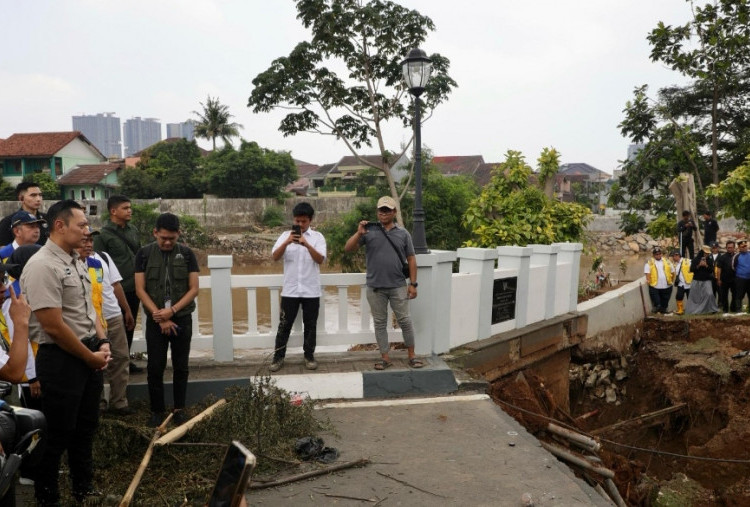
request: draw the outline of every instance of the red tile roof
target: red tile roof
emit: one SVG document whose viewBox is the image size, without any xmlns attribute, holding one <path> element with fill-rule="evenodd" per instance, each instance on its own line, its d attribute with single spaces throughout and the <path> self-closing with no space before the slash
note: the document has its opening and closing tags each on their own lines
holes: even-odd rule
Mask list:
<svg viewBox="0 0 750 507">
<path fill-rule="evenodd" d="M 50 157 L 54 155 L 74 140 L 79 137 L 94 150 L 98 151 L 82 133 L 77 131 L 64 132 L 29 133 L 13 134 L 0 144 L 0 157 Z"/>
<path fill-rule="evenodd" d="M 336 165 L 337 169 L 344 167 L 359 166 L 368 165 L 361 162 L 357 157 L 349 155 L 351 156 L 344 156 Z M 360 157 L 361 159 L 365 160 L 382 169 L 383 165 L 382 155 L 365 155 Z M 391 158 L 391 164 L 397 162 L 397 158 L 394 154 Z"/>
<path fill-rule="evenodd" d="M 437 156 L 433 157 L 432 162 L 438 169 L 445 176 L 458 174 L 473 175 L 482 164 L 484 164 L 484 158 L 480 155 L 475 156 Z"/>
<path fill-rule="evenodd" d="M 99 184 L 106 176 L 114 171 L 124 168 L 124 163 L 117 163 L 115 164 L 103 164 L 81 165 L 65 174 L 57 179 L 57 183 L 61 185 Z"/>
<path fill-rule="evenodd" d="M 321 167 L 316 164 L 306 162 L 295 159 L 293 159 L 295 164 L 297 168 L 299 178 L 300 177 L 304 177 L 317 171 Z"/>
</svg>

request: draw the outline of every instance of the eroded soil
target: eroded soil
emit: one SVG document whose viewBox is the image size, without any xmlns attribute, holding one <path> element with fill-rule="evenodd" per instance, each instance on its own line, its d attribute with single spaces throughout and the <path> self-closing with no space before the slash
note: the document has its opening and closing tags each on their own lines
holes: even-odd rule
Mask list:
<svg viewBox="0 0 750 507">
<path fill-rule="evenodd" d="M 503 407 L 543 440 L 552 438 L 546 430 L 548 421 L 529 413 L 541 413 L 563 422 L 585 434 L 595 433 L 603 446 L 598 454 L 605 466 L 616 472 L 615 482 L 621 495 L 629 505 L 750 505 L 750 356 L 741 353 L 750 349 L 750 316 L 701 318 L 670 317 L 645 320 L 642 337 L 623 363 L 627 363 L 627 377 L 616 383 L 617 402 L 609 402 L 571 375 L 570 415 L 563 412 L 544 389 L 544 380 L 528 372 L 500 380 L 493 385 L 493 396 L 502 403 L 509 403 L 527 411 Z M 632 422 L 613 428 L 614 424 L 681 404 L 686 404 L 683 408 L 658 417 Z"/>
</svg>

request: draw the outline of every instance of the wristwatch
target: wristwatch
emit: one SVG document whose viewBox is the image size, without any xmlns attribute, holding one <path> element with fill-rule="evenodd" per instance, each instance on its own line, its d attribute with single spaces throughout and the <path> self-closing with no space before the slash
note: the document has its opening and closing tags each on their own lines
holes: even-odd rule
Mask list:
<svg viewBox="0 0 750 507">
<path fill-rule="evenodd" d="M 418 288 L 418 282 L 411 282 L 408 284 L 416 288 L 417 286 Z"/>
</svg>

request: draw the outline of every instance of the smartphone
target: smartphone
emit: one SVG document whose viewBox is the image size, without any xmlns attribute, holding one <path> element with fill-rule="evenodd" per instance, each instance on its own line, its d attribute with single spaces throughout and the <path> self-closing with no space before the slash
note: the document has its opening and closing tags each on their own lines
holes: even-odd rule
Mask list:
<svg viewBox="0 0 750 507">
<path fill-rule="evenodd" d="M 374 221 L 376 222 L 370 221 L 368 221 L 365 227 L 366 229 L 370 229 L 378 227 L 381 225 L 380 222 Z"/>
<path fill-rule="evenodd" d="M 249 485 L 252 473 L 256 463 L 256 457 L 238 441 L 233 441 L 226 453 L 211 496 L 208 503 L 208 507 L 238 507 Z"/>
<path fill-rule="evenodd" d="M 295 236 L 300 236 L 301 234 L 301 229 L 300 225 L 295 224 L 293 225 L 292 226 L 292 235 Z M 298 242 L 295 238 L 294 242 Z"/>
</svg>

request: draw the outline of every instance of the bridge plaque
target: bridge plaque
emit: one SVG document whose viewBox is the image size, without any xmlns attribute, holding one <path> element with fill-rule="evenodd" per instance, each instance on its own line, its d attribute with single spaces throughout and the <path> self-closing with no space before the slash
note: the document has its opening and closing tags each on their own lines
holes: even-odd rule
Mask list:
<svg viewBox="0 0 750 507">
<path fill-rule="evenodd" d="M 496 324 L 505 321 L 515 319 L 516 294 L 517 284 L 517 277 L 509 277 L 511 278 L 494 279 L 492 307 L 492 318 L 491 323 Z"/>
</svg>

